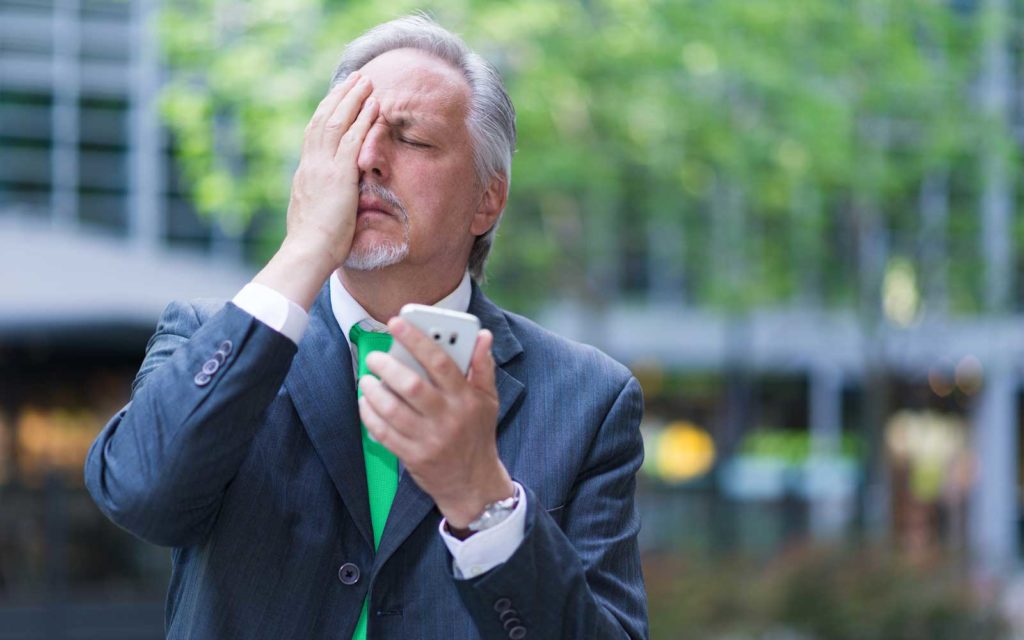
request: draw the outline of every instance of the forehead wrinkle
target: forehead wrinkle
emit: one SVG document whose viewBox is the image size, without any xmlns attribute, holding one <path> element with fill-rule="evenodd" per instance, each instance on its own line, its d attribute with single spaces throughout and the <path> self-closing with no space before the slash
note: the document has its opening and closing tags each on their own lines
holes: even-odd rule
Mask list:
<svg viewBox="0 0 1024 640">
<path fill-rule="evenodd" d="M 438 126 L 443 126 L 447 123 L 444 117 L 438 117 L 432 113 L 419 111 L 405 107 L 396 107 L 381 101 L 381 107 L 378 118 L 387 126 L 394 129 L 408 129 L 417 125 Z"/>
<path fill-rule="evenodd" d="M 461 73 L 442 60 L 412 49 L 398 49 L 383 54 L 364 65 L 362 72 L 370 77 L 385 121 L 392 127 L 411 126 L 422 123 L 447 129 L 456 126 L 452 120 L 459 119 L 464 123 L 468 113 L 470 95 L 468 86 Z"/>
</svg>

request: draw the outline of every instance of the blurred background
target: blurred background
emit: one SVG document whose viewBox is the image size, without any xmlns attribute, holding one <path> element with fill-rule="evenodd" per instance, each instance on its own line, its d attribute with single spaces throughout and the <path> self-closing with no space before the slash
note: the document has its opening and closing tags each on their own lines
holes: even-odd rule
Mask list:
<svg viewBox="0 0 1024 640">
<path fill-rule="evenodd" d="M 0 638 L 161 638 L 170 552 L 138 541 L 105 521 L 82 488 L 85 451 L 107 418 L 123 405 L 160 311 L 170 299 L 233 295 L 277 248 L 302 131 L 345 43 L 375 23 L 421 8 L 430 12 L 500 68 L 518 110 L 519 140 L 508 207 L 485 286 L 495 300 L 565 335 L 597 345 L 632 368 L 644 387 L 646 460 L 638 486 L 653 638 L 891 639 L 1024 637 L 1024 440 L 1024 187 L 1019 179 L 1024 128 L 1024 2 L 1013 0 L 465 0 L 375 3 L 335 0 L 0 0 Z"/>
</svg>

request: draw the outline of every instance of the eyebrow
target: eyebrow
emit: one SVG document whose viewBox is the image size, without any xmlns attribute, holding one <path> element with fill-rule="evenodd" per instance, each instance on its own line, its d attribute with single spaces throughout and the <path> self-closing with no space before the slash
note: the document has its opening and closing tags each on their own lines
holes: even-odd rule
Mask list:
<svg viewBox="0 0 1024 640">
<path fill-rule="evenodd" d="M 408 129 L 415 126 L 420 126 L 425 134 L 434 131 L 442 124 L 439 118 L 417 116 L 409 112 L 401 112 L 390 117 L 381 111 L 380 116 L 390 127 L 398 129 Z"/>
<path fill-rule="evenodd" d="M 390 118 L 382 112 L 380 116 L 390 127 L 405 129 L 417 124 L 416 118 L 406 113 L 402 113 L 392 118 Z"/>
</svg>

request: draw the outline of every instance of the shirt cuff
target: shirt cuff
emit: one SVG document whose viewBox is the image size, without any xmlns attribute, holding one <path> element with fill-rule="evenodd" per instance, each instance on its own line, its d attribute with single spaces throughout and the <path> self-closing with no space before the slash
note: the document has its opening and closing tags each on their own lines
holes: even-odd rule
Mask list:
<svg viewBox="0 0 1024 640">
<path fill-rule="evenodd" d="M 250 281 L 232 300 L 234 304 L 274 330 L 284 335 L 298 345 L 308 325 L 309 317 L 307 313 L 302 307 L 270 287 Z"/>
<path fill-rule="evenodd" d="M 476 533 L 465 540 L 458 540 L 447 531 L 446 519 L 442 519 L 439 526 L 439 532 L 453 559 L 453 571 L 457 579 L 474 578 L 507 561 L 518 548 L 524 538 L 526 515 L 526 492 L 519 483 L 514 482 L 520 496 L 516 507 L 506 519 L 493 527 Z"/>
</svg>

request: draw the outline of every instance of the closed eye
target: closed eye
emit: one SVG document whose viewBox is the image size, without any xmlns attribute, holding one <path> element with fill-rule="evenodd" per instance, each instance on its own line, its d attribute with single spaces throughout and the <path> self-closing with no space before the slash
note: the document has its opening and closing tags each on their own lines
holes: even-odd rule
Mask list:
<svg viewBox="0 0 1024 640">
<path fill-rule="evenodd" d="M 426 149 L 431 148 L 431 145 L 429 144 L 403 137 L 398 137 L 399 141 L 403 143 L 413 147 Z"/>
</svg>

